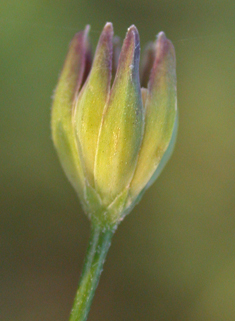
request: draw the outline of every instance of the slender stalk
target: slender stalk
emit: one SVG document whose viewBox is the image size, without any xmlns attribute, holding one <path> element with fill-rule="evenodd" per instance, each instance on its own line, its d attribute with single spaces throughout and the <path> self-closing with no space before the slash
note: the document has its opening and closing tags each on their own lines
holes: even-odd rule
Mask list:
<svg viewBox="0 0 235 321">
<path fill-rule="evenodd" d="M 78 288 L 71 313 L 69 321 L 86 321 L 90 308 L 95 291 L 97 287 L 107 253 L 111 243 L 111 239 L 114 233 L 114 229 L 104 229 L 103 227 L 97 226 L 92 225 L 90 238 L 86 256 L 84 265 Z"/>
</svg>

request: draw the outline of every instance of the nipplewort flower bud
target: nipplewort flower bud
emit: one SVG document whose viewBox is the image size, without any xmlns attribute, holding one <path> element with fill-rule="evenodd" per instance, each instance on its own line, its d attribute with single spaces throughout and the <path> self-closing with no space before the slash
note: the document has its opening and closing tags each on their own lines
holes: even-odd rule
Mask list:
<svg viewBox="0 0 235 321">
<path fill-rule="evenodd" d="M 128 30 L 121 50 L 119 44 L 119 38 L 113 36 L 113 28 L 111 23 L 107 23 L 102 31 L 93 60 L 88 38 L 89 26 L 75 36 L 70 45 L 69 51 L 55 92 L 52 113 L 52 137 L 62 165 L 67 176 L 77 192 L 85 211 L 91 220 L 97 224 L 108 226 L 116 226 L 139 200 L 143 193 L 156 179 L 169 158 L 173 149 L 177 130 L 176 70 L 174 48 L 163 32 L 158 33 L 156 43 L 150 43 L 146 48 L 141 70 L 139 73 L 140 43 L 138 31 L 135 26 L 131 26 Z M 148 88 L 141 88 L 140 75 L 142 84 Z"/>
</svg>

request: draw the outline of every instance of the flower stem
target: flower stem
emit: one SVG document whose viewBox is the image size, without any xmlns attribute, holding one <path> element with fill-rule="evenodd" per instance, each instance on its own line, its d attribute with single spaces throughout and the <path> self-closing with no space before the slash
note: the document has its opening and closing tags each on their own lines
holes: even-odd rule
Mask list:
<svg viewBox="0 0 235 321">
<path fill-rule="evenodd" d="M 90 238 L 84 265 L 80 280 L 78 290 L 74 302 L 69 321 L 85 321 L 88 315 L 92 301 L 103 267 L 104 262 L 109 248 L 111 243 L 111 239 L 114 233 L 115 229 L 105 228 L 96 225 L 92 225 Z"/>
</svg>

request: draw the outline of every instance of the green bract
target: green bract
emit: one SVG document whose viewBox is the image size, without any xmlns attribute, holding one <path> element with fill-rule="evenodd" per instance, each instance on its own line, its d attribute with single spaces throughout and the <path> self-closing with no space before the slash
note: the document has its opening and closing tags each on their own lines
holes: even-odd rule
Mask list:
<svg viewBox="0 0 235 321">
<path fill-rule="evenodd" d="M 176 73 L 175 66 L 175 53 L 173 45 L 165 36 L 163 32 L 159 33 L 156 42 L 148 45 L 145 51 L 141 73 L 142 83 L 148 88 L 141 88 L 139 73 L 140 43 L 137 27 L 131 26 L 128 30 L 121 51 L 120 51 L 118 38 L 113 38 L 113 28 L 111 23 L 107 23 L 101 34 L 92 63 L 90 45 L 88 39 L 89 27 L 75 36 L 70 45 L 69 51 L 55 92 L 52 113 L 52 132 L 53 140 L 66 175 L 76 190 L 86 213 L 94 223 L 106 226 L 116 226 L 139 200 L 143 193 L 153 182 L 157 178 L 170 156 L 174 145 L 177 129 Z"/>
</svg>

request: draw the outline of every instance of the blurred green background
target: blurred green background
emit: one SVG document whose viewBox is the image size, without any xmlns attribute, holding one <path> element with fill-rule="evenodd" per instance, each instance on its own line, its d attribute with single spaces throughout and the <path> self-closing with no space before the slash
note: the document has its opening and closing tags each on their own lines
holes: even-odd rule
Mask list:
<svg viewBox="0 0 235 321">
<path fill-rule="evenodd" d="M 110 1 L 100 0 L 47 1 L 39 0 L 0 0 L 0 100 L 0 203 L 1 207 L 0 240 L 0 319 L 6 321 L 67 321 L 81 270 L 89 234 L 89 223 L 83 213 L 74 191 L 68 182 L 61 168 L 52 144 L 50 129 L 50 117 L 51 99 L 71 37 L 87 24 L 91 24 L 91 38 L 94 49 L 101 30 L 106 21 L 113 21 L 116 34 L 123 38 L 128 27 L 134 23 L 139 29 L 142 47 L 163 29 L 175 45 L 177 55 L 178 103 L 180 114 L 180 124 L 177 145 L 172 158 L 158 180 L 145 195 L 141 202 L 120 226 L 114 238 L 88 320 L 115 321 L 119 320 L 140 321 L 203 321 L 235 320 L 235 165 L 235 2 L 223 0 L 129 0 Z"/>
</svg>

